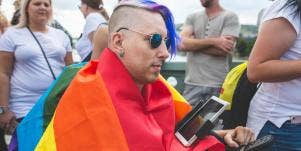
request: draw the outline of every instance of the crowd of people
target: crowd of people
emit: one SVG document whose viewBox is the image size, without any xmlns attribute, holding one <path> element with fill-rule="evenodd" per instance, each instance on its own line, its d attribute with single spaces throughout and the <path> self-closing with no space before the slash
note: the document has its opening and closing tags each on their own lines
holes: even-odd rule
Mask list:
<svg viewBox="0 0 301 151">
<path fill-rule="evenodd" d="M 299 42 L 299 31 L 301 27 L 301 0 L 277 0 L 263 12 L 260 30 L 248 63 L 248 77 L 251 81 L 262 82 L 261 86 L 251 102 L 248 117 L 247 127 L 240 126 L 230 130 L 216 130 L 217 135 L 225 141 L 224 146 L 216 139 L 207 137 L 190 147 L 185 147 L 174 137 L 176 122 L 180 121 L 175 116 L 181 106 L 175 106 L 174 93 L 159 75 L 165 60 L 171 55 L 175 55 L 177 50 L 187 52 L 187 66 L 183 96 L 192 107 L 200 102 L 204 102 L 213 95 L 218 96 L 224 79 L 230 68 L 231 58 L 240 30 L 240 25 L 238 17 L 235 13 L 223 8 L 218 0 L 199 0 L 204 9 L 188 16 L 179 35 L 177 34 L 173 20 L 173 16 L 168 8 L 150 0 L 121 0 L 110 17 L 105 9 L 102 0 L 81 0 L 78 6 L 86 21 L 84 29 L 75 46 L 82 62 L 88 62 L 86 66 L 76 75 L 58 105 L 55 118 L 66 118 L 64 123 L 51 122 L 47 128 L 36 149 L 45 150 L 52 148 L 54 143 L 56 148 L 71 150 L 79 149 L 104 150 L 108 149 L 117 150 L 224 150 L 226 145 L 234 148 L 250 143 L 255 139 L 270 134 L 276 138 L 271 150 L 301 150 L 301 132 L 301 96 L 297 89 L 301 84 L 301 70 L 300 66 L 301 50 Z M 53 11 L 52 0 L 15 0 L 15 12 L 11 22 L 0 12 L 0 136 L 1 150 L 7 150 L 3 134 L 10 134 L 17 135 L 15 129 L 39 99 L 47 90 L 53 81 L 57 79 L 64 67 L 73 63 L 72 52 L 72 41 L 70 34 L 57 21 L 52 19 Z M 82 142 L 66 147 L 62 138 L 50 140 L 48 136 L 54 136 L 52 127 L 61 132 L 66 131 L 67 127 L 61 124 L 76 125 L 71 110 L 75 112 L 81 107 L 85 107 L 86 115 L 93 115 L 93 119 L 89 117 L 83 117 L 87 123 L 84 128 L 79 126 L 70 132 L 74 135 L 84 132 L 93 134 L 94 137 L 76 140 L 92 140 L 90 146 Z M 110 142 L 97 138 L 103 135 L 109 136 L 108 132 L 118 136 L 116 140 L 121 142 Z M 79 90 L 76 86 L 99 92 L 93 96 L 83 98 L 88 90 Z M 94 121 L 107 121 L 101 130 L 93 126 Z M 70 109 L 66 104 L 76 106 L 76 102 L 79 108 Z M 70 99 L 75 93 L 78 97 L 74 100 Z M 106 118 L 112 115 L 114 120 Z M 116 128 L 116 132 L 112 133 L 112 128 Z M 65 132 L 66 138 L 71 134 Z M 95 87 L 95 81 L 99 86 Z M 186 114 L 189 110 L 181 113 Z M 98 100 L 96 96 L 103 99 Z"/>
</svg>

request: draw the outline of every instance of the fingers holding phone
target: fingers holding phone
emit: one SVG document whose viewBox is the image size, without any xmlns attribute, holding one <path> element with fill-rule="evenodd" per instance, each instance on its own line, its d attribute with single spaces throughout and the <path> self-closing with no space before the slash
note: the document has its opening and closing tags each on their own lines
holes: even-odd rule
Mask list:
<svg viewBox="0 0 301 151">
<path fill-rule="evenodd" d="M 182 121 L 178 124 L 177 129 L 175 135 L 178 140 L 185 146 L 189 146 L 193 144 L 196 140 L 200 139 L 204 136 L 209 134 L 211 130 L 212 130 L 214 122 L 225 109 L 228 104 L 229 106 L 229 103 L 222 100 L 214 96 L 211 97 L 211 98 L 207 100 L 203 105 L 203 103 L 199 103 L 193 110 L 186 115 Z"/>
<path fill-rule="evenodd" d="M 255 140 L 255 138 L 254 134 L 251 129 L 246 127 L 239 126 L 234 129 L 229 131 L 228 131 L 224 137 L 224 141 L 227 142 L 225 143 L 231 147 L 237 148 L 238 147 L 241 145 L 246 145 Z"/>
</svg>

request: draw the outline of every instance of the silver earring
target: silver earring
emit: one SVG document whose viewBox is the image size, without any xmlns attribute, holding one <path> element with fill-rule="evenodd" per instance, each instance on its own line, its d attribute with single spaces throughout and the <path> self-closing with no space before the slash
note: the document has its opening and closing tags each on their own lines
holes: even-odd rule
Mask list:
<svg viewBox="0 0 301 151">
<path fill-rule="evenodd" d="M 126 53 L 122 50 L 120 50 L 119 55 L 122 59 L 123 58 L 125 54 Z"/>
</svg>

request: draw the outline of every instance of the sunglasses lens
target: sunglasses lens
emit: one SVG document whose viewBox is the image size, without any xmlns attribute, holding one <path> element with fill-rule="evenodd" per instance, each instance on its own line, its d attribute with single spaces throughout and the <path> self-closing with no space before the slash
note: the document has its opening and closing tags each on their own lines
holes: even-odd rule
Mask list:
<svg viewBox="0 0 301 151">
<path fill-rule="evenodd" d="M 151 36 L 150 43 L 152 48 L 154 49 L 159 47 L 162 41 L 162 36 L 159 34 L 154 34 Z"/>
<path fill-rule="evenodd" d="M 167 49 L 170 49 L 171 45 L 170 39 L 168 38 L 165 39 L 165 44 Z"/>
</svg>

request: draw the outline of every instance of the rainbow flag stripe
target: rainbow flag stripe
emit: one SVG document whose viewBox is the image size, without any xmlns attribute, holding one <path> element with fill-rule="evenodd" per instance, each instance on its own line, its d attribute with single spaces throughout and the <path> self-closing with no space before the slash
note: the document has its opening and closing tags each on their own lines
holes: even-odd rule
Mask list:
<svg viewBox="0 0 301 151">
<path fill-rule="evenodd" d="M 71 81 L 75 75 L 86 63 L 78 63 L 80 64 L 75 64 L 64 68 L 64 69 L 58 78 L 51 85 L 41 98 L 37 102 L 33 108 L 17 127 L 17 133 L 18 147 L 19 145 L 18 151 L 24 151 L 33 150 L 39 141 L 42 136 L 52 117 L 58 102 L 61 97 Z"/>
</svg>

